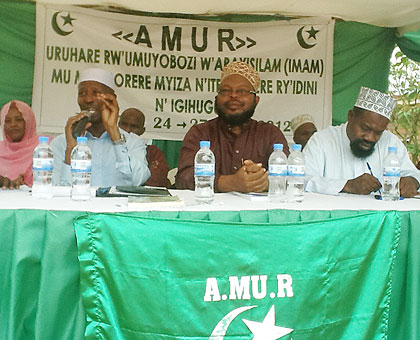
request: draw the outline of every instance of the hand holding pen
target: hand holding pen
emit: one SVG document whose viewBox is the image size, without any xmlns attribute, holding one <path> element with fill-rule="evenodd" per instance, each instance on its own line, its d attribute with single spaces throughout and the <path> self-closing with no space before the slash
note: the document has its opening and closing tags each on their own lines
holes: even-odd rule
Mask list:
<svg viewBox="0 0 420 340">
<path fill-rule="evenodd" d="M 382 186 L 378 179 L 372 174 L 365 173 L 353 179 L 347 181 L 341 191 L 354 194 L 358 194 L 367 195 L 371 193 L 379 190 Z"/>
<path fill-rule="evenodd" d="M 368 169 L 369 170 L 371 175 L 379 182 L 379 180 L 377 180 L 377 179 L 373 174 L 372 170 L 369 163 L 367 162 L 366 162 Z M 374 191 L 378 191 L 379 195 L 382 196 L 382 194 L 380 188 L 383 185 L 379 185 L 381 186 L 376 190 Z"/>
</svg>

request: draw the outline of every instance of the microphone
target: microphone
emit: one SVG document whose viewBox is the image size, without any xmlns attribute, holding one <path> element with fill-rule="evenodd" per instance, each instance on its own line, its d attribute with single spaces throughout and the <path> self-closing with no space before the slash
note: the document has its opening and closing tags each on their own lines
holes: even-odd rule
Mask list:
<svg viewBox="0 0 420 340">
<path fill-rule="evenodd" d="M 81 113 L 85 112 L 87 115 L 80 120 L 73 124 L 72 129 L 72 136 L 76 139 L 81 135 L 85 128 L 87 123 L 92 120 L 91 119 L 92 114 L 96 111 L 92 108 L 90 109 L 81 111 Z"/>
</svg>

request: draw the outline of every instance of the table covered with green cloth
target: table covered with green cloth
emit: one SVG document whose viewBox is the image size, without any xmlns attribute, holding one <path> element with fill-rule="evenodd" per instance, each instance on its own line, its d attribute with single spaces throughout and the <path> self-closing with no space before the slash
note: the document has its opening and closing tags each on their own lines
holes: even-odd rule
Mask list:
<svg viewBox="0 0 420 340">
<path fill-rule="evenodd" d="M 202 248 L 201 253 L 207 256 L 202 266 L 186 265 L 187 277 L 195 277 L 191 270 L 213 264 L 214 268 L 225 268 L 226 274 L 216 270 L 200 278 L 194 291 L 188 292 L 180 281 L 181 292 L 171 289 L 175 302 L 182 297 L 185 305 L 191 309 L 201 306 L 196 312 L 210 323 L 205 327 L 192 317 L 192 326 L 169 323 L 176 330 L 187 329 L 198 330 L 201 339 L 223 339 L 223 331 L 241 336 L 234 339 L 252 339 L 251 328 L 270 321 L 275 313 L 275 330 L 293 329 L 295 333 L 284 335 L 283 339 L 320 339 L 319 334 L 329 334 L 326 339 L 409 339 L 420 339 L 420 297 L 419 293 L 420 271 L 420 211 L 401 211 L 379 212 L 344 210 L 286 210 L 282 209 L 247 211 L 171 211 L 129 212 L 121 214 L 96 214 L 77 211 L 22 210 L 4 209 L 0 211 L 1 244 L 0 253 L 0 339 L 26 340 L 31 339 L 83 339 L 85 333 L 91 339 L 126 339 L 127 334 L 102 333 L 92 322 L 103 321 L 111 315 L 116 318 L 108 324 L 132 327 L 141 334 L 137 339 L 162 339 L 151 335 L 155 329 L 155 321 L 165 327 L 165 323 L 155 313 L 160 310 L 165 318 L 170 316 L 172 305 L 157 306 L 170 298 L 163 290 L 150 305 L 134 304 L 137 309 L 146 309 L 146 315 L 135 321 L 131 312 L 117 304 L 132 296 L 113 287 L 114 279 L 110 274 L 120 275 L 114 268 L 124 262 L 124 243 L 109 241 L 100 261 L 107 259 L 100 277 L 94 278 L 93 283 L 100 281 L 108 287 L 102 291 L 103 300 L 82 299 L 81 286 L 89 296 L 89 262 L 82 264 L 86 259 L 86 243 L 79 244 L 82 262 L 78 262 L 78 251 L 74 226 L 82 233 L 89 230 L 84 227 L 94 220 L 114 228 L 119 224 L 105 222 L 109 219 L 124 219 L 120 227 L 130 238 L 130 227 L 136 235 L 137 224 L 127 220 L 141 221 L 141 232 L 151 239 L 143 260 L 155 249 L 159 256 L 150 256 L 165 273 L 167 264 L 161 262 L 163 254 L 171 254 L 167 247 L 172 244 L 180 248 L 182 244 L 191 252 L 191 228 L 195 240 L 215 242 L 215 232 L 221 243 L 229 242 L 223 234 L 229 230 L 241 233 L 228 236 L 237 238 L 236 242 L 249 247 L 249 236 L 255 237 L 255 231 L 261 227 L 265 236 L 274 235 L 280 250 L 274 256 L 286 253 L 278 269 L 271 272 L 260 261 L 264 254 L 264 246 L 258 248 L 247 261 L 252 265 L 234 264 L 230 273 L 228 259 L 248 256 L 235 247 L 235 252 L 220 255 L 223 263 L 218 263 L 212 249 Z M 338 324 L 338 328 L 328 329 L 320 318 L 303 313 L 306 298 L 311 297 L 311 292 L 304 296 L 298 285 L 308 279 L 304 286 L 309 289 L 312 281 L 301 266 L 296 273 L 282 271 L 286 262 L 301 265 L 293 256 L 303 256 L 304 250 L 309 245 L 318 251 L 305 259 L 319 271 L 322 265 L 317 266 L 316 259 L 322 260 L 327 254 L 339 259 L 349 273 L 337 281 L 343 288 L 343 295 L 321 287 L 326 283 L 313 282 L 313 295 L 319 295 L 318 299 L 309 299 L 308 311 L 317 312 L 317 303 L 328 304 L 329 294 L 320 297 L 327 292 L 335 295 L 340 304 L 332 309 L 338 316 L 327 315 L 331 310 L 322 305 L 323 317 Z M 256 276 L 256 288 L 252 287 L 251 299 L 247 302 L 240 290 L 241 278 Z M 388 218 L 387 229 L 393 231 L 383 240 L 377 235 L 382 235 L 376 222 L 366 232 L 361 227 L 368 220 L 376 221 L 378 217 L 380 221 Z M 334 221 L 334 226 L 327 223 L 322 238 L 318 232 L 312 235 L 310 242 L 302 236 L 315 227 L 323 229 L 316 221 Z M 237 297 L 241 294 L 243 300 L 234 301 L 235 293 L 226 288 L 230 276 L 238 280 Z M 272 277 L 273 273 L 292 276 L 293 297 L 287 297 L 288 276 Z M 155 279 L 156 287 L 161 288 L 165 285 L 150 270 L 140 274 Z M 375 268 L 383 265 L 383 271 L 376 271 L 371 278 L 368 262 L 375 258 Z M 213 311 L 207 319 L 203 305 L 206 293 Z M 263 298 L 258 299 L 264 278 L 268 274 L 267 291 Z M 392 250 L 399 235 L 399 242 L 395 262 L 392 262 Z M 359 246 L 369 249 L 364 258 L 354 251 Z M 270 252 L 275 250 L 270 243 L 270 236 L 261 240 Z M 358 310 L 358 319 L 346 316 L 351 309 Z M 346 252 L 342 249 L 351 249 L 352 256 L 346 263 Z M 344 286 L 348 282 L 352 285 L 359 296 Z M 311 228 L 295 233 L 293 229 L 306 226 Z M 287 231 L 283 240 L 278 233 L 282 228 Z M 104 313 L 94 320 L 92 311 Z M 279 291 L 285 291 L 286 298 L 278 298 Z M 370 281 L 370 286 L 363 287 L 364 278 Z M 104 301 L 113 302 L 102 310 Z M 362 267 L 355 277 L 350 274 Z M 98 304 L 92 309 L 86 303 Z M 387 248 L 387 253 L 375 251 Z M 153 237 L 160 241 L 153 245 Z M 80 286 L 80 272 L 84 278 Z M 167 328 L 162 334 L 170 334 Z M 217 288 L 221 296 L 218 301 Z M 142 318 L 146 321 L 142 329 Z M 315 333 L 304 333 L 311 329 Z M 147 317 L 148 305 L 151 311 Z M 150 293 L 145 291 L 145 299 Z M 337 255 L 331 255 L 337 249 Z M 353 219 L 357 222 L 348 224 Z M 182 339 L 193 339 L 187 336 Z"/>
</svg>

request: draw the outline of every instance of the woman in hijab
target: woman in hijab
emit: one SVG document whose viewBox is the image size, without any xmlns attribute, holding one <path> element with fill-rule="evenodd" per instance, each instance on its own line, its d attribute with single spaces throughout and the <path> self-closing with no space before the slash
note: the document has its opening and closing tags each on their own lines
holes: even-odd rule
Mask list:
<svg viewBox="0 0 420 340">
<path fill-rule="evenodd" d="M 31 108 L 25 103 L 17 100 L 13 100 L 3 106 L 0 112 L 1 121 L 1 125 L 3 129 L 3 141 L 0 142 L 0 184 L 3 189 L 10 188 L 10 189 L 17 188 L 23 184 L 31 186 L 33 182 L 32 167 L 33 150 L 38 145 L 38 137 L 36 131 L 36 122 L 34 114 Z"/>
</svg>

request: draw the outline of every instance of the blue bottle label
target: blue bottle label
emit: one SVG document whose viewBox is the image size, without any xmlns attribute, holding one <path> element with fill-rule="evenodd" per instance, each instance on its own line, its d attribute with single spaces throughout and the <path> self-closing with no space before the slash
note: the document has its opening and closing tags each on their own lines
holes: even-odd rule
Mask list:
<svg viewBox="0 0 420 340">
<path fill-rule="evenodd" d="M 301 177 L 305 176 L 305 166 L 303 165 L 288 165 L 288 176 L 292 176 Z"/>
<path fill-rule="evenodd" d="M 286 176 L 287 174 L 287 165 L 285 164 L 276 164 L 274 165 L 269 165 L 269 176 Z"/>
<path fill-rule="evenodd" d="M 400 167 L 384 167 L 383 176 L 396 177 L 400 177 L 401 172 L 400 171 Z"/>
<path fill-rule="evenodd" d="M 91 160 L 71 160 L 71 171 L 74 172 L 84 173 L 91 172 Z"/>
<path fill-rule="evenodd" d="M 34 158 L 33 161 L 33 170 L 38 171 L 52 171 L 53 169 L 53 159 L 51 158 Z"/>
<path fill-rule="evenodd" d="M 213 164 L 196 164 L 194 167 L 194 172 L 195 176 L 214 176 L 215 169 L 215 165 Z"/>
</svg>

